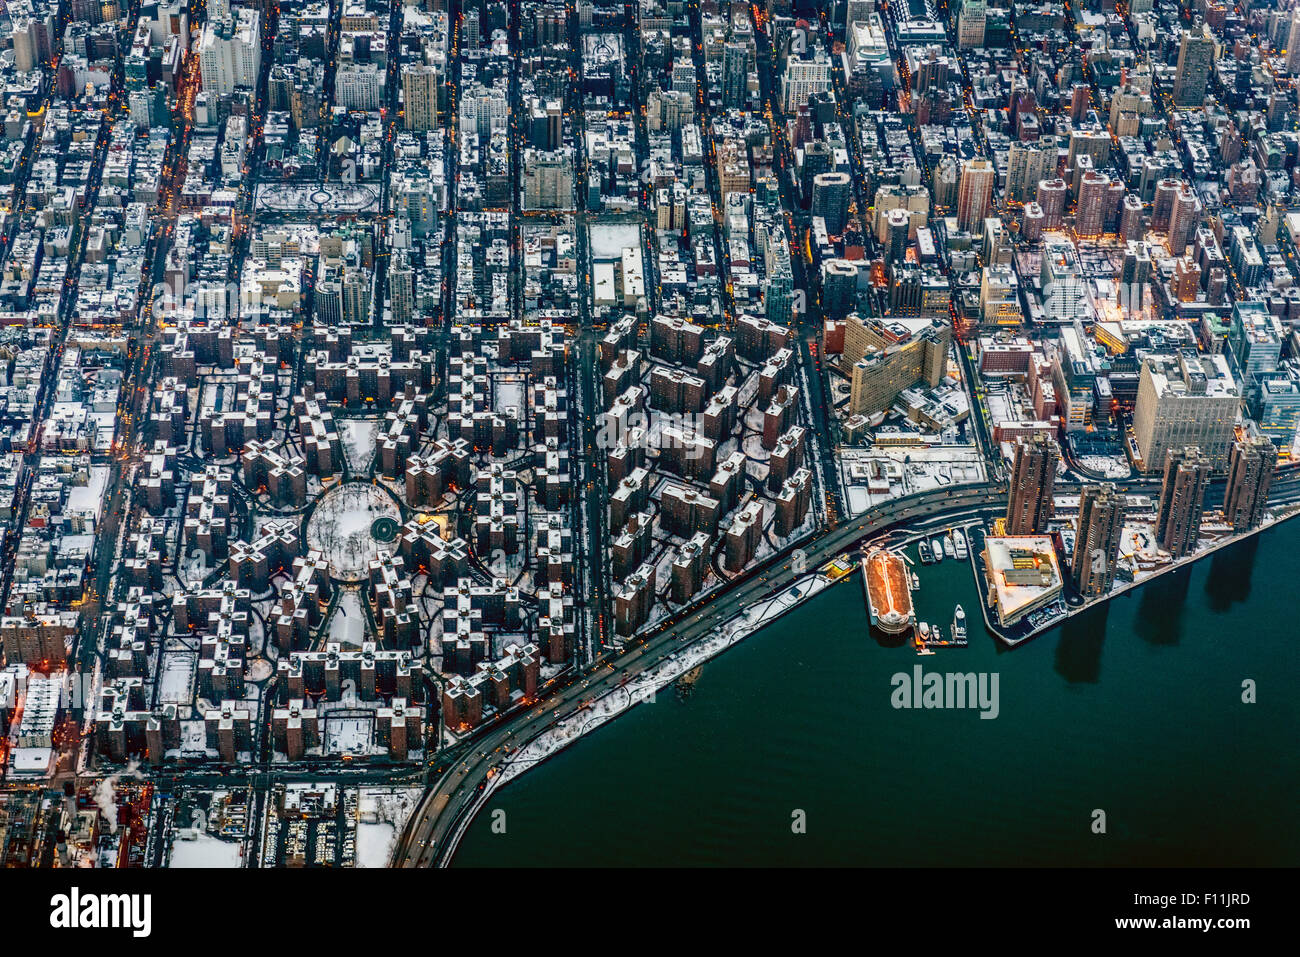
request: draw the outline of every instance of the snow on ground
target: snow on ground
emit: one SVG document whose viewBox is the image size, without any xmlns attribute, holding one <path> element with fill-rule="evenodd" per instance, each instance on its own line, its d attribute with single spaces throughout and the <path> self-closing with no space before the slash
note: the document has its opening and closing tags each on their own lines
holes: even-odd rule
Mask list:
<svg viewBox="0 0 1300 957">
<path fill-rule="evenodd" d="M 854 515 L 869 507 L 903 495 L 983 481 L 986 475 L 982 453 L 974 446 L 939 445 L 931 447 L 876 447 L 870 450 L 845 449 L 841 454 L 841 466 L 847 491 L 848 504 Z"/>
<path fill-rule="evenodd" d="M 525 393 L 526 381 L 522 376 L 502 376 L 494 377 L 494 410 L 501 414 L 513 408 L 517 414 L 522 414 L 528 408 Z"/>
<path fill-rule="evenodd" d="M 387 868 L 396 839 L 397 831 L 391 823 L 362 823 L 357 824 L 356 833 L 356 851 L 355 866 L 359 868 Z"/>
<path fill-rule="evenodd" d="M 372 721 L 370 717 L 344 717 L 326 716 L 325 749 L 326 753 L 365 753 L 369 750 L 371 739 L 371 727 Z"/>
<path fill-rule="evenodd" d="M 178 833 L 173 843 L 168 866 L 172 868 L 237 868 L 242 866 L 242 844 L 219 839 L 206 833 L 185 829 Z"/>
<path fill-rule="evenodd" d="M 342 578 L 357 579 L 364 576 L 368 562 L 381 550 L 389 551 L 389 546 L 377 541 L 371 534 L 371 527 L 377 519 L 387 517 L 401 524 L 401 513 L 389 494 L 371 483 L 351 482 L 336 487 L 324 495 L 318 502 L 309 523 L 307 539 L 310 547 L 320 549 L 330 563 L 332 573 Z"/>
<path fill-rule="evenodd" d="M 193 679 L 197 656 L 191 652 L 173 652 L 163 655 L 163 669 L 159 694 L 160 703 L 188 704 L 192 698 Z"/>
<path fill-rule="evenodd" d="M 359 647 L 365 639 L 365 619 L 358 588 L 347 588 L 342 590 L 329 624 L 329 640 L 339 642 L 346 645 Z"/>
<path fill-rule="evenodd" d="M 206 725 L 202 719 L 181 720 L 181 741 L 176 753 L 187 754 L 196 754 L 206 752 Z"/>
<path fill-rule="evenodd" d="M 358 810 L 359 820 L 356 831 L 356 866 L 366 868 L 387 868 L 398 832 L 403 827 L 423 793 L 420 788 L 360 788 L 358 795 Z"/>
<path fill-rule="evenodd" d="M 180 561 L 177 576 L 184 585 L 191 586 L 196 586 L 200 584 L 209 571 L 205 557 L 200 550 L 194 549 L 192 553 L 188 558 L 184 558 Z"/>
<path fill-rule="evenodd" d="M 342 419 L 339 426 L 340 437 L 349 466 L 353 472 L 365 472 L 374 456 L 380 424 L 379 419 Z"/>
<path fill-rule="evenodd" d="M 1122 456 L 1085 455 L 1079 458 L 1079 462 L 1082 466 L 1090 471 L 1103 475 L 1108 478 L 1117 479 L 1128 478 L 1131 474 L 1131 467 L 1126 458 Z"/>
<path fill-rule="evenodd" d="M 92 520 L 89 524 L 93 525 L 98 523 L 103 505 L 103 494 L 107 484 L 110 470 L 108 466 L 94 466 L 89 470 L 88 483 L 83 486 L 73 486 L 69 488 L 67 501 L 63 510 L 64 514 L 78 513 L 87 516 Z"/>
</svg>

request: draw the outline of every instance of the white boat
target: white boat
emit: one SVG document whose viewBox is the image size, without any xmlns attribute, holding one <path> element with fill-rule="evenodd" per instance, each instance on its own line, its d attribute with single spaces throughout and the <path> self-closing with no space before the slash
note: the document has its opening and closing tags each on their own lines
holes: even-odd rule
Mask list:
<svg viewBox="0 0 1300 957">
<path fill-rule="evenodd" d="M 921 539 L 918 546 L 918 553 L 923 564 L 932 564 L 934 560 L 928 540 Z"/>
<path fill-rule="evenodd" d="M 952 637 L 954 642 L 961 642 L 965 641 L 967 636 L 966 619 L 964 610 L 960 604 L 957 604 L 954 611 L 954 616 L 952 622 Z"/>
<path fill-rule="evenodd" d="M 956 557 L 961 560 L 967 559 L 968 555 L 968 546 L 966 537 L 961 529 L 953 529 L 952 536 Z"/>
<path fill-rule="evenodd" d="M 944 548 L 944 539 L 937 535 L 931 542 L 932 551 L 936 562 L 942 561 L 945 553 Z"/>
<path fill-rule="evenodd" d="M 931 638 L 931 629 L 929 623 L 922 621 L 919 625 L 919 635 L 922 642 L 928 642 Z"/>
<path fill-rule="evenodd" d="M 952 558 L 956 558 L 956 552 L 952 537 L 949 535 L 943 537 L 942 541 L 944 550 L 946 557 Z"/>
</svg>

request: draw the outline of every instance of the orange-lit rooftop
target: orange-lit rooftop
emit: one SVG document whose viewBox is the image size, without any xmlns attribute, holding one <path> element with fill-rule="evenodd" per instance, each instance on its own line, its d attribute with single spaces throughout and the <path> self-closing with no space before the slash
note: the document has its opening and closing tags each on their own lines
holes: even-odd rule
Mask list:
<svg viewBox="0 0 1300 957">
<path fill-rule="evenodd" d="M 901 633 L 909 626 L 913 613 L 909 576 L 905 563 L 900 557 L 884 549 L 874 549 L 864 558 L 863 567 L 867 596 L 875 623 L 881 630 L 891 633 Z"/>
</svg>

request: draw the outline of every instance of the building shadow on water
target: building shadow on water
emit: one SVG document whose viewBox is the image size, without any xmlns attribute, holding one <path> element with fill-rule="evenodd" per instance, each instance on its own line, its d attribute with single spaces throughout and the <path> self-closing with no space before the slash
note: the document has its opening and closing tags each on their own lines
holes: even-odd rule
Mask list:
<svg viewBox="0 0 1300 957">
<path fill-rule="evenodd" d="M 869 634 L 881 648 L 894 649 L 907 645 L 912 639 L 911 631 L 896 635 L 888 634 L 873 626 L 869 630 Z"/>
<path fill-rule="evenodd" d="M 1062 625 L 1055 653 L 1054 669 L 1070 684 L 1099 682 L 1101 654 L 1111 602 L 1107 602 L 1067 619 Z"/>
<path fill-rule="evenodd" d="M 1209 573 L 1204 587 L 1210 609 L 1217 613 L 1227 612 L 1234 604 L 1246 601 L 1250 593 L 1252 575 L 1258 549 L 1259 535 L 1254 535 L 1247 539 L 1217 552 L 1211 557 Z"/>
<path fill-rule="evenodd" d="M 1137 587 L 1141 595 L 1134 630 L 1146 643 L 1157 646 L 1172 646 L 1178 644 L 1181 636 L 1183 619 L 1192 572 L 1191 567 L 1184 567 L 1163 574 L 1155 579 Z"/>
</svg>

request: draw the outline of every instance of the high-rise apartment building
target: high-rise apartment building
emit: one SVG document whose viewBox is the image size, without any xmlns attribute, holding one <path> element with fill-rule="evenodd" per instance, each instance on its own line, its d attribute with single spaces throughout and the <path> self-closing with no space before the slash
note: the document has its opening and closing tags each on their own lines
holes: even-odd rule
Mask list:
<svg viewBox="0 0 1300 957">
<path fill-rule="evenodd" d="M 218 96 L 231 94 L 236 87 L 254 88 L 258 80 L 261 56 L 261 14 L 256 10 L 238 7 L 233 18 L 227 17 L 210 19 L 204 26 L 198 46 L 202 87 L 204 91 Z"/>
<path fill-rule="evenodd" d="M 1300 72 L 1300 6 L 1292 10 L 1286 45 L 1286 54 L 1285 69 L 1288 74 L 1295 75 Z"/>
<path fill-rule="evenodd" d="M 1031 439 L 1022 441 L 1017 445 L 1012 473 L 1009 500 L 1006 518 L 1006 535 L 1031 535 L 1043 533 L 1053 513 L 1053 497 L 1060 451 L 1056 441 L 1043 433 L 1036 433 Z"/>
<path fill-rule="evenodd" d="M 1268 495 L 1277 461 L 1277 449 L 1267 437 L 1258 436 L 1251 439 L 1234 443 L 1230 456 L 1224 511 L 1225 520 L 1238 532 L 1259 526 L 1264 518 Z"/>
<path fill-rule="evenodd" d="M 984 46 L 987 17 L 987 0 L 963 0 L 958 17 L 958 48 L 963 49 L 977 48 Z"/>
<path fill-rule="evenodd" d="M 1008 201 L 1026 203 L 1036 200 L 1038 183 L 1055 175 L 1057 149 L 1054 138 L 1047 137 L 1037 141 L 1025 142 L 1014 142 L 1009 146 L 1007 175 L 1005 194 Z"/>
<path fill-rule="evenodd" d="M 1190 184 L 1183 182 L 1175 194 L 1170 212 L 1168 235 L 1168 247 L 1172 255 L 1181 256 L 1193 239 L 1200 221 L 1201 204 Z"/>
<path fill-rule="evenodd" d="M 1092 169 L 1082 174 L 1079 185 L 1075 226 L 1076 235 L 1081 238 L 1092 238 L 1101 236 L 1103 232 L 1108 208 L 1107 202 L 1111 187 L 1110 176 Z"/>
<path fill-rule="evenodd" d="M 423 65 L 404 66 L 402 73 L 402 87 L 404 119 L 404 127 L 409 130 L 422 131 L 435 129 L 437 123 L 439 100 L 438 93 L 439 79 L 437 70 L 433 66 Z"/>
<path fill-rule="evenodd" d="M 987 159 L 969 159 L 963 165 L 958 191 L 957 204 L 957 216 L 958 226 L 964 230 L 973 231 L 981 226 L 991 207 L 992 192 L 996 174 L 993 166 Z"/>
<path fill-rule="evenodd" d="M 1164 475 L 1157 513 L 1156 530 L 1157 543 L 1175 559 L 1185 556 L 1193 550 L 1198 542 L 1205 494 L 1212 470 L 1212 462 L 1195 445 L 1167 451 L 1164 462 Z"/>
<path fill-rule="evenodd" d="M 1079 511 L 1071 568 L 1071 577 L 1077 591 L 1086 598 L 1107 594 L 1113 585 L 1121 546 L 1124 521 L 1123 497 L 1112 486 L 1106 485 L 1086 486 L 1081 492 Z"/>
<path fill-rule="evenodd" d="M 850 376 L 851 388 L 849 407 L 852 414 L 872 415 L 888 408 L 902 391 L 920 382 L 931 388 L 936 387 L 945 373 L 948 348 L 951 341 L 951 327 L 946 321 L 938 320 L 911 327 L 874 318 L 865 320 L 853 315 L 845 325 L 845 342 L 842 361 Z"/>
<path fill-rule="evenodd" d="M 851 178 L 847 172 L 834 171 L 821 173 L 814 177 L 811 206 L 811 215 L 821 217 L 825 220 L 827 233 L 832 236 L 841 236 L 848 221 L 849 205 L 851 194 Z"/>
<path fill-rule="evenodd" d="M 1215 43 L 1207 25 L 1201 23 L 1197 27 L 1182 31 L 1173 90 L 1173 102 L 1176 107 L 1203 107 L 1210 72 L 1214 59 Z"/>
</svg>

